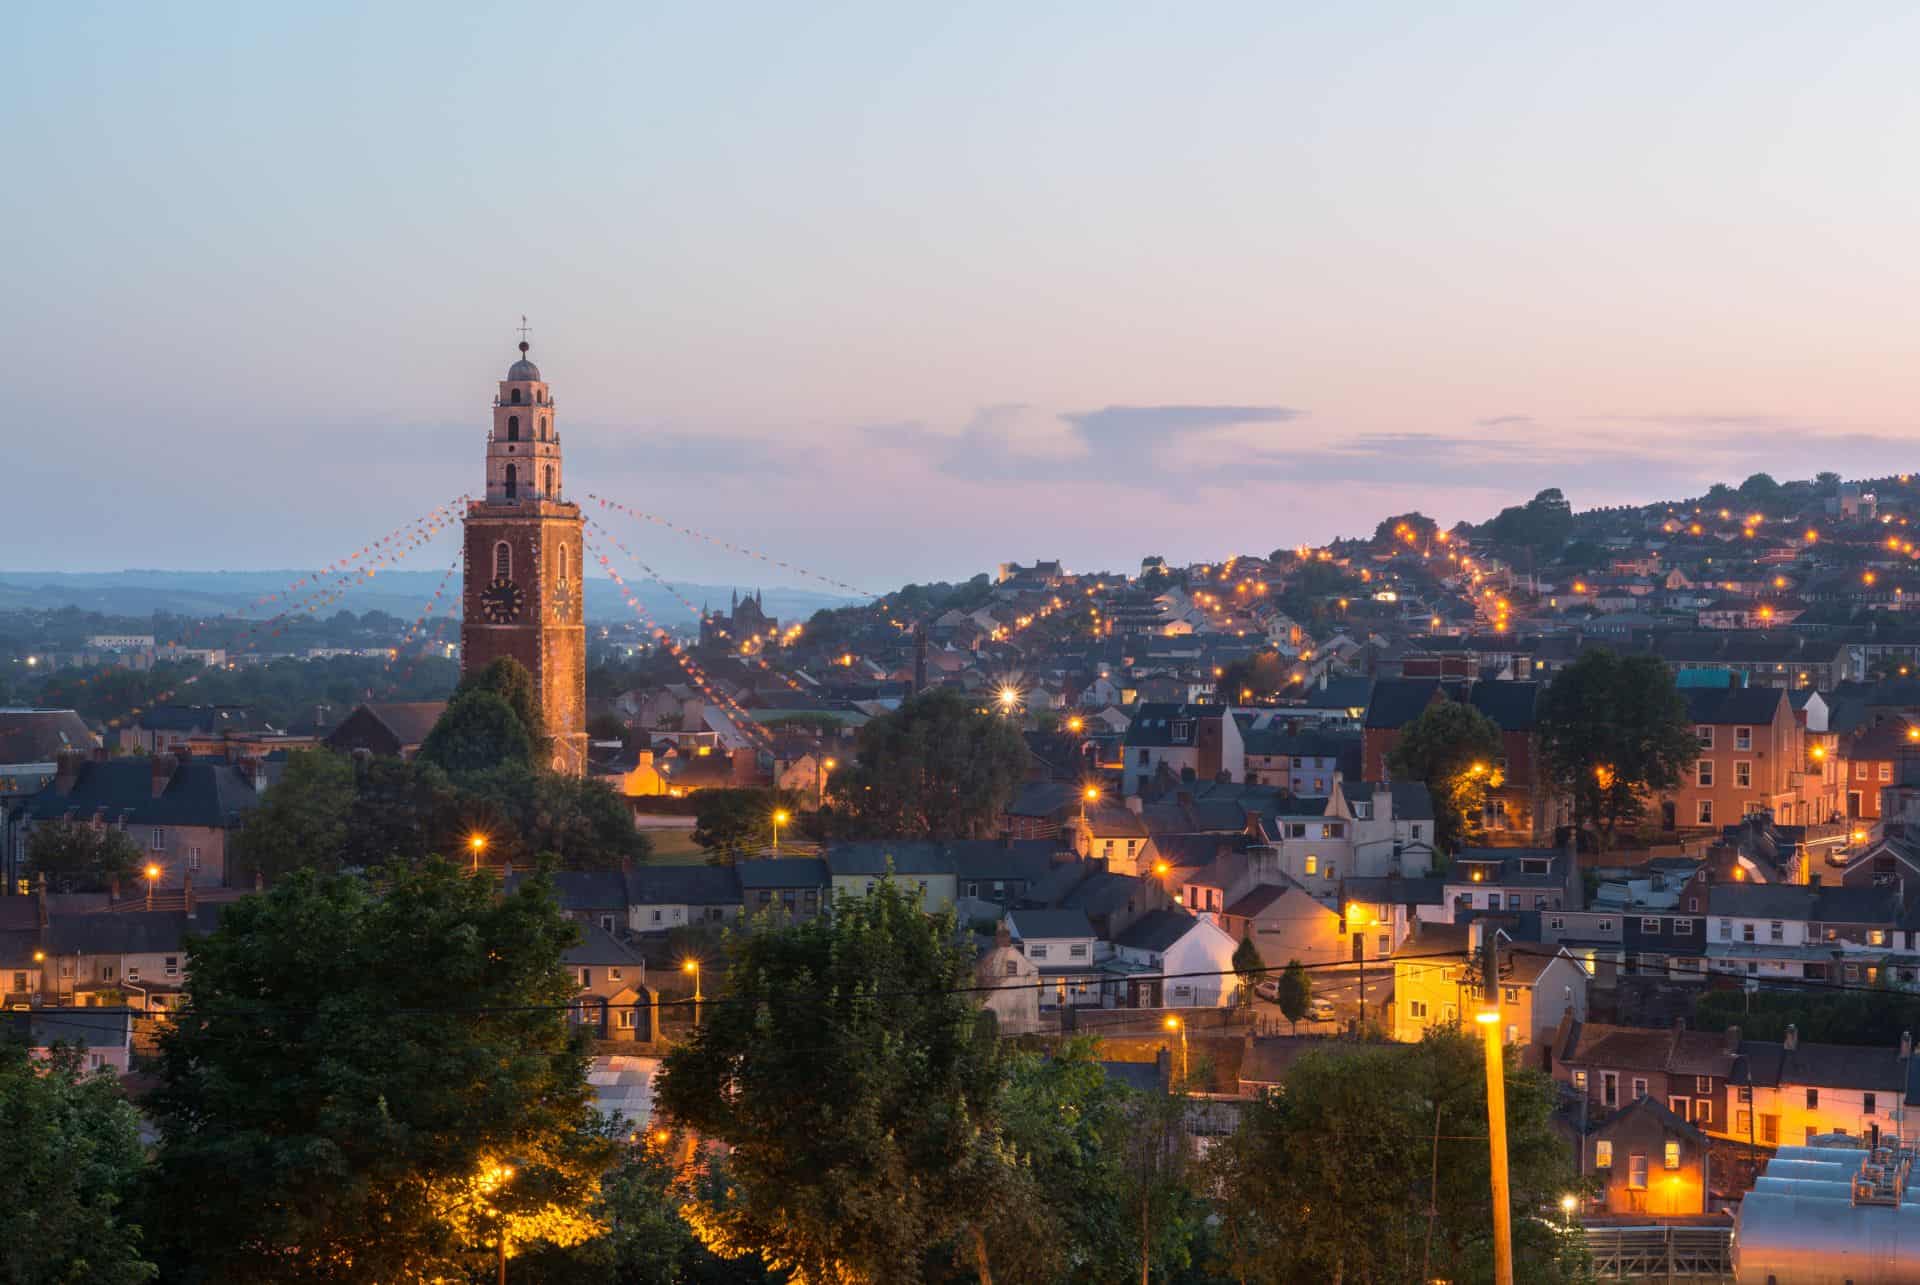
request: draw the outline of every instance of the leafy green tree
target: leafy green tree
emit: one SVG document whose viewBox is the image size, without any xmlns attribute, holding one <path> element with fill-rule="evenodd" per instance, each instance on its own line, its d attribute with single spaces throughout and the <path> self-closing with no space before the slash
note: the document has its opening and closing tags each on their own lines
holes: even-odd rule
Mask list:
<svg viewBox="0 0 1920 1285">
<path fill-rule="evenodd" d="M 1029 756 L 1016 723 L 988 710 L 957 690 L 938 688 L 909 699 L 896 710 L 868 722 L 859 732 L 856 763 L 841 768 L 831 780 L 831 792 L 852 833 L 899 838 L 965 838 L 993 833 L 1024 774 Z"/>
<path fill-rule="evenodd" d="M 1248 934 L 1243 937 L 1232 958 L 1232 965 L 1241 989 L 1241 1003 L 1249 1005 L 1253 1002 L 1255 986 L 1263 976 L 1265 964 L 1249 930 Z"/>
<path fill-rule="evenodd" d="M 1312 983 L 1310 975 L 1302 963 L 1297 958 L 1289 961 L 1277 984 L 1277 999 L 1283 1015 L 1287 1017 L 1297 1034 L 1297 1023 L 1306 1016 L 1312 1002 Z"/>
<path fill-rule="evenodd" d="M 1571 799 L 1575 826 L 1592 828 L 1601 849 L 1609 847 L 1619 824 L 1632 824 L 1642 815 L 1647 797 L 1677 788 L 1700 751 L 1684 701 L 1666 664 L 1654 655 L 1621 656 L 1601 647 L 1588 652 L 1557 674 L 1542 699 L 1537 723 L 1543 759 L 1554 782 Z"/>
<path fill-rule="evenodd" d="M 1750 502 L 1764 507 L 1778 502 L 1782 496 L 1782 489 L 1779 483 L 1767 473 L 1760 472 L 1752 475 L 1744 480 L 1738 489 L 1740 496 Z"/>
<path fill-rule="evenodd" d="M 1288 667 L 1276 651 L 1269 650 L 1228 663 L 1215 682 L 1216 697 L 1223 703 L 1236 705 L 1271 700 L 1289 685 L 1291 677 Z"/>
<path fill-rule="evenodd" d="M 1514 506 L 1504 509 L 1482 529 L 1481 537 L 1495 543 L 1548 552 L 1558 549 L 1568 541 L 1573 529 L 1573 516 L 1571 507 L 1558 487 L 1539 491 L 1525 506 Z"/>
<path fill-rule="evenodd" d="M 131 1285 L 152 1279 L 158 1269 L 142 1257 L 140 1228 L 125 1217 L 144 1163 L 137 1112 L 128 1104 L 112 1074 L 84 1075 L 77 1048 L 58 1045 L 49 1061 L 35 1062 L 21 1043 L 0 1039 L 0 1278 L 17 1285 Z"/>
<path fill-rule="evenodd" d="M 991 1030 L 960 989 L 971 984 L 971 952 L 957 941 L 951 916 L 927 917 L 918 900 L 887 878 L 865 897 L 840 899 L 832 915 L 735 938 L 724 990 L 690 1041 L 668 1053 L 655 1099 L 673 1122 L 730 1146 L 731 1203 L 695 1200 L 686 1213 L 704 1242 L 723 1256 L 757 1250 L 771 1264 L 821 1282 L 916 1282 L 924 1279 L 924 1258 L 942 1244 L 959 1243 L 963 1261 L 977 1262 L 987 1254 L 985 1228 L 999 1213 L 1004 1162 L 995 1144 L 994 1110 L 1001 1074 Z"/>
<path fill-rule="evenodd" d="M 784 805 L 773 791 L 740 788 L 707 790 L 696 795 L 696 824 L 691 836 L 694 842 L 708 851 L 711 863 L 727 865 L 753 855 L 770 841 L 773 811 Z"/>
<path fill-rule="evenodd" d="M 248 814 L 232 841 L 228 863 L 236 882 L 245 887 L 258 875 L 271 881 L 300 868 L 335 869 L 345 849 L 349 821 L 357 795 L 353 761 L 323 748 L 290 752 L 281 779 L 264 795 L 258 808 Z"/>
<path fill-rule="evenodd" d="M 607 1133 L 622 1142 L 620 1162 L 606 1175 L 592 1213 L 606 1229 L 603 1234 L 573 1246 L 537 1245 L 515 1269 L 515 1278 L 555 1285 L 776 1285 L 785 1275 L 771 1273 L 757 1255 L 723 1259 L 704 1246 L 679 1211 L 694 1196 L 724 1203 L 728 1181 L 724 1162 L 714 1157 L 695 1167 L 679 1164 L 686 1141 L 668 1134 L 640 1134 L 626 1121 L 612 1121 Z"/>
<path fill-rule="evenodd" d="M 1383 518 L 1377 525 L 1371 541 L 1377 546 L 1407 545 L 1425 547 L 1431 544 L 1440 527 L 1434 520 L 1416 510 Z"/>
<path fill-rule="evenodd" d="M 26 849 L 30 870 L 46 876 L 50 890 L 62 892 L 105 891 L 113 879 L 132 876 L 139 868 L 141 854 L 135 842 L 122 830 L 113 826 L 96 826 L 80 821 L 61 820 L 34 824 L 28 835 Z"/>
<path fill-rule="evenodd" d="M 626 723 L 612 713 L 599 713 L 587 720 L 586 733 L 591 741 L 617 741 L 624 745 L 630 736 L 630 729 Z"/>
<path fill-rule="evenodd" d="M 514 859 L 527 860 L 551 852 L 566 869 L 619 869 L 623 863 L 644 861 L 652 851 L 649 840 L 635 828 L 627 803 L 604 781 L 535 769 L 515 763 L 463 780 L 462 810 L 477 831 L 490 834 L 484 813 L 494 809 L 503 818 L 502 839 L 512 845 L 501 852 Z"/>
<path fill-rule="evenodd" d="M 474 690 L 455 696 L 422 743 L 418 757 L 453 776 L 488 771 L 510 763 L 530 764 L 535 746 L 524 723 L 506 698 L 488 690 Z"/>
<path fill-rule="evenodd" d="M 176 1260 L 209 1282 L 465 1279 L 503 1240 L 513 1254 L 537 1241 L 577 1244 L 602 1230 L 589 1207 L 610 1155 L 595 1129 L 584 1029 L 569 1026 L 562 1011 L 577 989 L 560 959 L 578 932 L 561 912 L 548 879 L 536 876 L 503 898 L 494 882 L 433 861 L 416 871 L 396 869 L 378 891 L 359 880 L 300 872 L 228 909 L 215 933 L 189 943 L 187 1002 L 162 1038 L 161 1083 L 148 1102 L 161 1136 L 148 1216 Z"/>
<path fill-rule="evenodd" d="M 1247 1280 L 1477 1280 L 1491 1276 L 1491 1213 L 1484 1070 L 1480 1043 L 1455 1029 L 1434 1030 L 1417 1046 L 1383 1045 L 1310 1053 L 1294 1064 L 1281 1091 L 1247 1105 L 1237 1132 L 1212 1152 L 1221 1222 L 1219 1241 L 1229 1276 Z M 1506 1073 L 1507 1135 L 1516 1279 L 1543 1282 L 1581 1280 L 1586 1265 L 1582 1244 L 1533 1215 L 1579 1184 L 1569 1154 L 1552 1130 L 1553 1087 L 1543 1073 L 1522 1069 L 1510 1052 Z"/>
<path fill-rule="evenodd" d="M 1449 854 L 1483 837 L 1483 810 L 1488 789 L 1499 784 L 1500 728 L 1472 705 L 1444 699 L 1430 705 L 1404 729 L 1387 759 L 1395 778 L 1423 782 L 1428 788 L 1435 814 L 1435 846 L 1442 854 Z"/>
<path fill-rule="evenodd" d="M 517 661 L 509 657 L 499 657 L 482 669 L 463 677 L 454 693 L 454 700 L 476 691 L 489 692 L 502 698 L 512 709 L 537 750 L 545 743 L 546 733 L 539 695 L 530 672 Z"/>
<path fill-rule="evenodd" d="M 490 842 L 503 841 L 508 829 L 501 811 L 467 800 L 437 765 L 419 759 L 373 758 L 357 766 L 356 795 L 348 820 L 340 866 L 349 869 L 368 869 L 396 862 L 413 863 L 437 852 L 451 858 L 466 854 L 466 837 L 475 833 L 488 834 Z M 287 787 L 284 780 L 275 790 Z"/>
</svg>

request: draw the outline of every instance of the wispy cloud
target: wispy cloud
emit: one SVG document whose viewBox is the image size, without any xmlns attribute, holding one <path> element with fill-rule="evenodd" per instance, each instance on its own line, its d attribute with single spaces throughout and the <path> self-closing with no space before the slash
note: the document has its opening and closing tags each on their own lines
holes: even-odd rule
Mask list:
<svg viewBox="0 0 1920 1285">
<path fill-rule="evenodd" d="M 1145 406 L 1112 405 L 1098 410 L 1067 413 L 1061 417 L 1091 447 L 1100 450 L 1117 449 L 1123 451 L 1149 450 L 1174 438 L 1231 429 L 1246 425 L 1287 423 L 1304 417 L 1305 411 L 1281 406 L 1213 405 L 1165 405 Z"/>
</svg>

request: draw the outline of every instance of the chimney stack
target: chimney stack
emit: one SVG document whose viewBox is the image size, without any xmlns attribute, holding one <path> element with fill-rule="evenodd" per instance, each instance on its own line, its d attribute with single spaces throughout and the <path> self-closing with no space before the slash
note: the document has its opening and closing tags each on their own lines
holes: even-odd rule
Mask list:
<svg viewBox="0 0 1920 1285">
<path fill-rule="evenodd" d="M 1793 1052 L 1797 1050 L 1799 1037 L 1797 1026 L 1790 1023 L 1786 1028 L 1782 1041 L 1784 1051 Z"/>
<path fill-rule="evenodd" d="M 1729 1056 L 1738 1055 L 1742 1036 L 1741 1026 L 1735 1025 L 1730 1025 L 1725 1032 L 1724 1050 Z"/>
<path fill-rule="evenodd" d="M 1173 1079 L 1173 1056 L 1169 1047 L 1163 1046 L 1156 1055 L 1155 1064 L 1159 1083 L 1163 1091 L 1170 1091 Z"/>
<path fill-rule="evenodd" d="M 43 871 L 37 878 L 38 927 L 44 932 L 50 925 L 50 915 L 46 876 Z"/>
<path fill-rule="evenodd" d="M 53 784 L 54 791 L 61 795 L 69 795 L 77 782 L 81 766 L 88 757 L 85 751 L 75 750 L 61 750 L 56 753 L 56 772 Z"/>
<path fill-rule="evenodd" d="M 173 753 L 157 753 L 151 757 L 151 796 L 157 799 L 163 795 L 175 772 L 178 762 Z"/>
</svg>

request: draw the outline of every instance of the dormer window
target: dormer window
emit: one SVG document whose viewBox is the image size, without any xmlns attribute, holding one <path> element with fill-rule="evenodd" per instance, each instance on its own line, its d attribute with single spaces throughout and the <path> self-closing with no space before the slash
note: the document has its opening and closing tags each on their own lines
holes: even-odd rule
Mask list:
<svg viewBox="0 0 1920 1285">
<path fill-rule="evenodd" d="M 1171 722 L 1170 739 L 1174 744 L 1187 744 L 1193 739 L 1193 722 L 1189 720 L 1175 720 Z"/>
</svg>

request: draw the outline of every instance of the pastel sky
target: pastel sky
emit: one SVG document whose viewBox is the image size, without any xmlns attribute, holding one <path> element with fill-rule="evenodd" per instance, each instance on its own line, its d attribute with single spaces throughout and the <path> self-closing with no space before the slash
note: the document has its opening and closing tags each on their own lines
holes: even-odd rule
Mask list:
<svg viewBox="0 0 1920 1285">
<path fill-rule="evenodd" d="M 1751 472 L 1877 474 L 1912 467 L 1920 326 L 1920 10 L 1908 4 L 1166 4 L 124 3 L 24 0 L 9 7 L 0 76 L 8 181 L 0 192 L 0 338 L 13 373 L 0 566 L 244 568 L 317 565 L 478 482 L 488 400 L 529 314 L 536 358 L 556 388 L 572 492 L 596 491 L 865 585 L 965 575 L 1005 558 L 1058 557 L 1081 569 L 1254 551 L 1360 531 L 1399 508 L 1474 519 L 1556 484 L 1580 507 L 1685 493 Z M 637 529 L 635 546 L 670 575 L 726 581 L 742 575 L 722 552 Z"/>
</svg>

